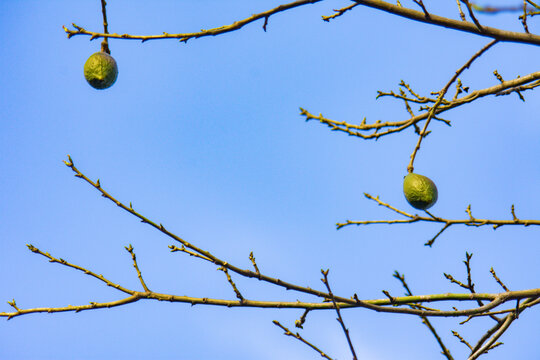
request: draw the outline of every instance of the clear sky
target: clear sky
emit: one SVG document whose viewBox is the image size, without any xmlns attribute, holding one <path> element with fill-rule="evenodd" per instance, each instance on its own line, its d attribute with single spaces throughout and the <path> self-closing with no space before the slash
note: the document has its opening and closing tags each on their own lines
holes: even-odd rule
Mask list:
<svg viewBox="0 0 540 360">
<path fill-rule="evenodd" d="M 405 211 L 414 212 L 402 195 L 402 180 L 417 138 L 411 129 L 375 142 L 348 136 L 299 116 L 299 108 L 357 124 L 363 119 L 393 121 L 409 118 L 401 102 L 387 98 L 374 100 L 378 90 L 397 90 L 401 78 L 423 94 L 439 90 L 465 61 L 490 39 L 410 21 L 361 6 L 328 24 L 320 19 L 348 1 L 326 1 L 272 16 L 264 33 L 261 20 L 235 32 L 181 43 L 173 39 L 148 42 L 111 40 L 109 45 L 119 67 L 118 81 L 109 89 L 97 92 L 84 81 L 83 64 L 101 45 L 82 36 L 68 40 L 61 26 L 72 23 L 101 32 L 101 1 L 0 1 L 0 126 L 0 311 L 12 310 L 6 302 L 14 298 L 20 308 L 65 306 L 117 300 L 124 296 L 94 279 L 27 251 L 27 243 L 91 270 L 132 289 L 142 290 L 125 247 L 132 243 L 148 287 L 157 292 L 199 297 L 236 298 L 225 277 L 215 266 L 166 248 L 172 241 L 109 202 L 61 163 L 69 153 L 80 170 L 122 201 L 191 242 L 238 266 L 250 268 L 249 254 L 252 250 L 263 273 L 324 291 L 319 269 L 328 267 L 334 293 L 347 297 L 356 292 L 362 299 L 384 298 L 381 289 L 400 296 L 404 291 L 392 275 L 396 269 L 404 274 L 414 294 L 462 292 L 443 277 L 445 272 L 465 281 L 464 252 L 472 252 L 473 274 L 477 292 L 501 292 L 488 271 L 492 266 L 512 291 L 539 287 L 540 228 L 449 228 L 430 249 L 422 245 L 441 228 L 431 224 L 335 228 L 336 221 L 390 219 L 396 215 L 364 198 L 365 191 Z M 274 318 L 292 329 L 302 310 L 233 309 L 142 301 L 114 309 L 56 314 L 32 314 L 0 322 L 0 359 L 316 359 L 320 356 L 273 325 Z M 452 127 L 434 121 L 415 162 L 416 171 L 436 181 L 440 199 L 431 212 L 445 218 L 465 218 L 468 203 L 476 217 L 509 219 L 512 203 L 519 218 L 539 219 L 540 100 L 538 90 L 525 92 L 526 103 L 515 96 L 485 98 L 445 114 Z M 279 5 L 282 1 L 164 1 L 108 1 L 109 32 L 147 34 L 188 32 L 224 25 Z M 435 340 L 417 317 L 358 310 L 343 311 L 360 359 L 443 359 Z M 496 45 L 460 77 L 473 90 L 496 85 L 495 68 L 506 80 L 538 70 L 538 47 L 507 43 Z M 538 359 L 539 308 L 525 311 L 501 340 L 506 344 L 492 351 L 486 359 Z M 351 358 L 333 311 L 310 313 L 302 334 L 338 360 Z M 461 326 L 457 319 L 434 319 L 433 323 L 457 359 L 465 358 L 467 348 L 450 334 L 455 329 L 473 344 L 493 323 L 479 318 Z M 246 299 L 316 301 L 312 298 L 232 275 Z M 497 16 L 479 16 L 483 23 L 518 31 L 522 30 L 516 13 Z M 427 1 L 430 9 L 458 19 L 455 2 Z M 540 31 L 534 18 L 529 25 L 532 32 Z"/>
</svg>

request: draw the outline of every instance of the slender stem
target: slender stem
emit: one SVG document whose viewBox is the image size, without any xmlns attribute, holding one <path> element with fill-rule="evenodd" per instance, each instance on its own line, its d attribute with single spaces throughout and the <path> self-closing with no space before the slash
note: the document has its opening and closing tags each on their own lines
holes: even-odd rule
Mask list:
<svg viewBox="0 0 540 360">
<path fill-rule="evenodd" d="M 487 351 L 495 342 L 509 327 L 515 319 L 514 314 L 508 314 L 500 327 L 490 339 L 484 345 L 474 352 L 471 355 L 467 360 L 474 360 Z"/>
<path fill-rule="evenodd" d="M 131 254 L 133 262 L 133 265 L 137 273 L 137 275 L 141 284 L 143 288 L 146 292 L 150 292 L 150 291 L 145 282 L 142 276 L 142 274 L 138 266 L 135 253 L 133 248 L 131 244 L 129 246 L 124 248 Z"/>
<path fill-rule="evenodd" d="M 105 0 L 101 0 L 101 4 L 102 10 L 103 20 L 104 34 L 108 34 L 108 24 L 106 10 L 106 5 L 107 5 Z M 101 51 L 110 54 L 110 50 L 108 42 L 108 37 L 104 37 L 102 42 L 101 45 Z"/>
<path fill-rule="evenodd" d="M 441 348 L 442 352 L 448 360 L 454 360 L 454 359 L 449 350 L 444 343 L 438 334 L 436 330 L 427 317 L 421 317 L 423 325 L 426 325 L 435 338 L 437 342 Z M 393 276 L 401 282 L 406 292 L 405 294 L 408 296 L 412 296 L 412 293 L 406 281 L 405 280 L 405 276 L 401 274 L 396 270 Z M 420 306 L 416 305 L 408 305 L 412 308 L 420 308 Z"/>
<path fill-rule="evenodd" d="M 284 335 L 293 337 L 297 339 L 310 347 L 321 355 L 321 357 L 325 358 L 329 360 L 333 360 L 331 357 L 321 350 L 318 347 L 304 339 L 298 332 L 296 333 L 291 332 L 288 328 L 284 326 L 276 320 L 273 320 L 273 323 L 280 328 L 285 331 Z"/>
<path fill-rule="evenodd" d="M 339 305 L 336 301 L 329 284 L 328 277 L 329 270 L 324 271 L 320 270 L 324 277 L 325 278 L 321 279 L 327 288 L 330 298 L 338 316 L 337 320 L 340 324 L 345 335 L 351 352 L 353 357 L 353 360 L 357 360 L 357 356 L 353 345 L 350 337 L 349 330 L 346 326 L 342 317 Z"/>
<path fill-rule="evenodd" d="M 494 45 L 499 41 L 497 40 L 493 40 L 486 45 L 476 53 L 459 69 L 455 73 L 452 77 L 439 93 L 436 103 L 431 107 L 426 121 L 424 127 L 420 133 L 417 143 L 410 157 L 410 162 L 407 168 L 407 172 L 412 173 L 414 169 L 413 165 L 417 153 L 420 148 L 421 143 L 423 139 L 427 134 L 426 132 L 431 120 L 436 113 L 436 110 L 443 100 L 444 96 L 448 90 L 451 85 L 465 69 L 468 69 L 473 62 Z M 466 4 L 468 5 L 468 1 Z"/>
</svg>

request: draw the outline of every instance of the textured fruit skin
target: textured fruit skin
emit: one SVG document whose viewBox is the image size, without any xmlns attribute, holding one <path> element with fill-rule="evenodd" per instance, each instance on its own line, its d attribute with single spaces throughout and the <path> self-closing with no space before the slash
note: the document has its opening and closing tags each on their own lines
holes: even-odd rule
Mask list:
<svg viewBox="0 0 540 360">
<path fill-rule="evenodd" d="M 91 55 L 86 62 L 84 66 L 84 76 L 88 83 L 94 88 L 99 90 L 108 88 L 113 85 L 117 78 L 118 74 L 118 70 L 116 62 L 112 56 L 104 52 L 98 52 Z"/>
<path fill-rule="evenodd" d="M 425 210 L 430 208 L 436 203 L 438 196 L 438 191 L 436 186 L 432 180 L 425 176 L 413 173 L 409 173 L 404 179 L 403 188 L 404 194 L 410 205 L 417 209 Z"/>
</svg>

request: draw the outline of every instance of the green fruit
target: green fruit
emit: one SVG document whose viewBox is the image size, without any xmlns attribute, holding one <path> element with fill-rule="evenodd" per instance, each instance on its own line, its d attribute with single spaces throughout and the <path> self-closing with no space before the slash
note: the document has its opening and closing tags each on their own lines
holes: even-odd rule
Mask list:
<svg viewBox="0 0 540 360">
<path fill-rule="evenodd" d="M 403 188 L 404 194 L 410 205 L 417 209 L 425 210 L 431 207 L 436 203 L 438 196 L 437 188 L 432 180 L 425 176 L 413 173 L 409 173 L 404 179 Z"/>
<path fill-rule="evenodd" d="M 118 70 L 116 62 L 112 56 L 104 52 L 98 52 L 91 55 L 86 62 L 84 66 L 84 76 L 88 83 L 95 89 L 106 89 L 113 85 L 117 78 Z"/>
</svg>

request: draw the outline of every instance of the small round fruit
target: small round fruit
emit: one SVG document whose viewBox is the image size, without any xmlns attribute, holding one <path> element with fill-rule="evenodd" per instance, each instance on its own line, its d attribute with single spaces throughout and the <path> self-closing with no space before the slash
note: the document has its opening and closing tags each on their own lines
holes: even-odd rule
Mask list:
<svg viewBox="0 0 540 360">
<path fill-rule="evenodd" d="M 432 180 L 425 176 L 413 173 L 409 173 L 404 179 L 403 188 L 404 194 L 410 205 L 417 209 L 425 210 L 431 207 L 436 203 L 438 196 L 437 188 Z"/>
<path fill-rule="evenodd" d="M 112 56 L 104 52 L 98 52 L 91 55 L 86 62 L 84 66 L 84 76 L 88 83 L 95 89 L 106 89 L 113 85 L 117 78 L 118 70 L 116 62 Z"/>
</svg>

